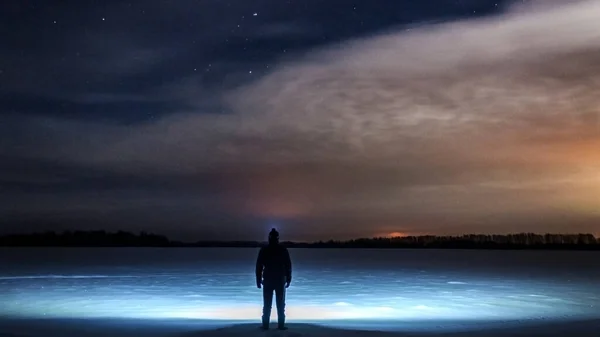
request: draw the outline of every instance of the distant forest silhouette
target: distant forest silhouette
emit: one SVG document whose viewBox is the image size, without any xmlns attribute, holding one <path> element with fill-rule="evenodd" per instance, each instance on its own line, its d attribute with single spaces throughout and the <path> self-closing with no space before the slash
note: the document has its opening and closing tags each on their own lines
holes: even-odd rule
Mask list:
<svg viewBox="0 0 600 337">
<path fill-rule="evenodd" d="M 281 242 L 286 246 L 292 248 L 367 248 L 396 249 L 407 248 L 452 249 L 552 249 L 575 250 L 600 250 L 600 240 L 591 234 L 549 234 L 519 233 L 518 234 L 496 235 L 473 234 L 458 236 L 437 236 L 431 235 L 384 238 L 386 237 L 365 238 L 343 241 L 330 240 L 307 243 L 303 242 Z M 26 234 L 13 234 L 0 236 L 0 246 L 9 247 L 261 247 L 265 242 L 255 241 L 207 241 L 185 242 L 171 240 L 166 236 L 143 232 L 138 234 L 122 231 L 113 232 L 101 231 L 66 231 L 61 233 L 49 232 Z"/>
</svg>

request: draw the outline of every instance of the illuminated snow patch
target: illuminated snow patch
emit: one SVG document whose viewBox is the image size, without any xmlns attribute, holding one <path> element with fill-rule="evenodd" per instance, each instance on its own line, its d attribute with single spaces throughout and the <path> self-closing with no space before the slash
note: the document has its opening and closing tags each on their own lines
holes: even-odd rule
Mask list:
<svg viewBox="0 0 600 337">
<path fill-rule="evenodd" d="M 424 305 L 419 305 L 413 308 L 420 310 L 425 310 L 430 309 L 430 308 Z"/>
<path fill-rule="evenodd" d="M 563 317 L 591 314 L 597 301 L 590 291 L 575 284 L 548 284 L 506 279 L 472 279 L 457 286 L 455 281 L 443 282 L 445 275 L 408 275 L 400 273 L 363 273 L 361 277 L 357 271 L 322 274 L 319 270 L 299 270 L 293 285 L 287 293 L 287 315 L 290 320 L 428 320 L 497 320 Z M 107 317 L 152 319 L 183 318 L 221 320 L 254 320 L 261 316 L 262 292 L 254 287 L 251 273 L 214 273 L 208 274 L 188 273 L 184 270 L 174 273 L 142 273 L 138 270 L 136 275 L 15 275 L 0 278 L 0 304 L 4 315 L 20 317 L 93 318 Z M 352 278 L 353 282 L 345 283 L 341 280 Z M 276 317 L 275 305 L 271 314 Z"/>
<path fill-rule="evenodd" d="M 337 302 L 335 303 L 334 304 L 334 305 L 341 306 L 349 306 L 352 304 L 345 302 Z"/>
</svg>

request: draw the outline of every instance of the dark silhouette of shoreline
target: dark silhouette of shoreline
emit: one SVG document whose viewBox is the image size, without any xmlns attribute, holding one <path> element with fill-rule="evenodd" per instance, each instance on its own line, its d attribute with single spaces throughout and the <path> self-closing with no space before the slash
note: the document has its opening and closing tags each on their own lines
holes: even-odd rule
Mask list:
<svg viewBox="0 0 600 337">
<path fill-rule="evenodd" d="M 393 238 L 365 238 L 343 241 L 334 240 L 313 242 L 281 242 L 288 248 L 339 248 L 358 249 L 362 248 L 389 249 L 509 249 L 585 250 L 600 250 L 600 240 L 591 234 L 547 234 L 519 233 L 502 235 L 483 235 L 471 234 L 459 236 L 436 236 L 432 235 L 397 237 Z M 142 232 L 138 234 L 122 231 L 113 232 L 101 231 L 67 231 L 63 232 L 48 232 L 25 234 L 12 234 L 0 236 L 0 247 L 7 247 L 211 247 L 250 248 L 263 246 L 264 242 L 256 241 L 212 241 L 208 240 L 191 242 L 174 241 L 163 235 Z"/>
</svg>

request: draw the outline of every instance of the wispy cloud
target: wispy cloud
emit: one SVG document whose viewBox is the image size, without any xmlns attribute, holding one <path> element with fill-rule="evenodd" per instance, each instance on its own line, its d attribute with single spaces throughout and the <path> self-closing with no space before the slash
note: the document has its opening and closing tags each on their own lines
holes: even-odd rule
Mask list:
<svg viewBox="0 0 600 337">
<path fill-rule="evenodd" d="M 517 164 L 560 164 L 570 159 L 582 164 L 595 160 L 594 156 L 572 156 L 572 151 L 592 150 L 598 140 L 598 98 L 595 94 L 600 76 L 600 32 L 596 28 L 600 7 L 598 1 L 585 1 L 562 7 L 508 15 L 496 18 L 437 26 L 409 33 L 404 32 L 355 41 L 314 53 L 305 58 L 281 64 L 273 72 L 225 97 L 234 114 L 224 116 L 196 116 L 192 111 L 138 127 L 138 131 L 112 146 L 104 147 L 104 158 L 114 157 L 124 165 L 131 156 L 113 155 L 121 151 L 138 152 L 137 144 L 148 144 L 159 153 L 181 154 L 181 160 L 193 161 L 193 151 L 210 155 L 200 163 L 227 163 L 237 159 L 243 162 L 270 163 L 375 159 L 394 165 L 398 159 L 419 157 L 445 161 L 478 162 Z M 161 156 L 148 156 L 148 165 L 163 165 Z"/>
<path fill-rule="evenodd" d="M 58 122 L 37 124 L 36 130 L 56 141 L 55 146 L 35 153 L 83 167 L 101 168 L 113 173 L 189 177 L 219 171 L 222 206 L 241 216 L 272 216 L 320 223 L 329 221 L 357 225 L 361 223 L 396 223 L 404 227 L 420 223 L 436 223 L 429 228 L 464 224 L 485 230 L 485 225 L 495 228 L 500 220 L 529 225 L 532 230 L 542 225 L 542 214 L 565 214 L 583 229 L 590 229 L 591 208 L 589 198 L 600 193 L 597 171 L 600 167 L 600 96 L 596 95 L 600 89 L 600 2 L 591 0 L 514 10 L 497 17 L 427 27 L 350 41 L 279 63 L 269 74 L 222 97 L 229 114 L 209 115 L 185 111 L 131 128 L 116 126 L 62 125 Z M 183 95 L 194 101 L 192 89 Z"/>
</svg>

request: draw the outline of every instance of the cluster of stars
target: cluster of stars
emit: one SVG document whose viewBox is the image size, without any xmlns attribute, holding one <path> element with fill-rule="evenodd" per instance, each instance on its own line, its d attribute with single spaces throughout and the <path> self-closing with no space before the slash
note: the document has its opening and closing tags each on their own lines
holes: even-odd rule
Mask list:
<svg viewBox="0 0 600 337">
<path fill-rule="evenodd" d="M 260 25 L 257 26 L 256 21 L 250 25 L 249 19 L 259 17 L 259 10 L 249 11 L 239 16 L 237 20 L 231 22 L 233 29 L 230 29 L 231 35 L 223 36 L 224 45 L 229 46 L 233 43 L 240 43 L 238 47 L 237 45 L 233 48 L 239 48 L 240 52 L 253 52 L 253 43 L 256 38 L 252 36 L 253 28 L 260 27 Z M 269 69 L 270 67 L 267 63 L 260 66 L 255 65 L 253 69 L 246 69 L 241 71 L 249 75 L 256 75 L 262 69 Z M 197 73 L 203 69 L 205 73 L 214 72 L 210 62 L 207 66 L 203 66 L 192 65 L 193 72 Z M 349 4 L 347 8 L 354 12 L 354 16 L 362 17 L 362 13 L 363 7 L 356 4 Z M 196 35 L 189 40 L 192 45 L 199 45 L 204 42 L 198 40 L 198 36 Z M 331 38 L 330 34 L 322 34 L 319 40 L 327 40 Z M 284 54 L 288 53 L 286 46 L 281 46 L 278 52 Z M 136 12 L 143 15 L 147 14 L 144 8 L 139 8 Z M 98 19 L 102 22 L 108 21 L 106 16 L 100 16 Z M 356 22 L 363 26 L 365 22 L 362 19 Z M 59 24 L 59 19 L 51 21 L 55 24 Z M 199 26 L 190 22 L 189 27 Z M 272 19 L 272 15 L 267 15 L 264 17 Z M 130 2 L 127 7 L 133 7 Z M 493 6 L 498 7 L 498 2 Z M 226 5 L 231 8 L 231 3 Z M 473 9 L 475 15 L 478 12 Z M 78 51 L 77 57 L 81 56 Z M 250 55 L 248 59 L 254 58 Z M 462 5 L 460 0 L 458 5 Z"/>
</svg>

